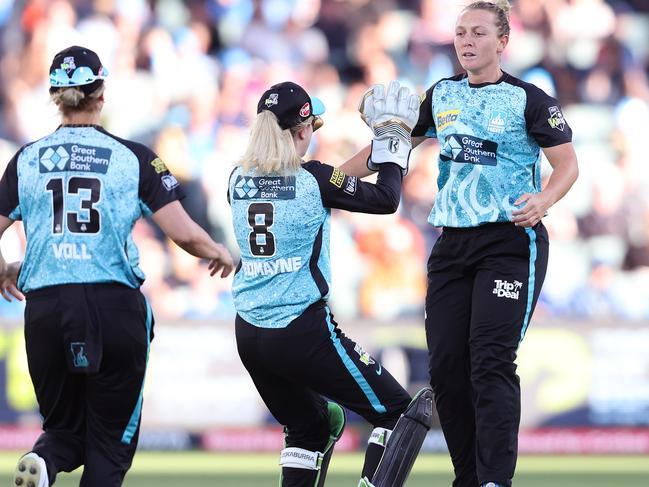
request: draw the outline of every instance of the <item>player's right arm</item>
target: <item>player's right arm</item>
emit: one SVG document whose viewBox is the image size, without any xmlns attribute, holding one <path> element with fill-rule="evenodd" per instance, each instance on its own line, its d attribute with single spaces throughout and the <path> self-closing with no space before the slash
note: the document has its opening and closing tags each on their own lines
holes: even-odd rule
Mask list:
<svg viewBox="0 0 649 487">
<path fill-rule="evenodd" d="M 0 181 L 0 240 L 7 229 L 14 223 L 15 219 L 20 218 L 20 214 L 18 190 L 17 162 L 18 158 L 24 147 L 23 146 L 14 156 L 7 165 L 4 173 Z M 5 259 L 0 249 L 0 293 L 6 301 L 11 301 L 10 295 L 21 301 L 24 297 L 17 287 L 17 281 L 20 268 L 22 262 L 6 263 Z"/>
<path fill-rule="evenodd" d="M 161 159 L 143 145 L 132 146 L 137 151 L 140 164 L 139 198 L 151 213 L 154 221 L 168 237 L 184 250 L 194 256 L 210 260 L 209 268 L 211 276 L 221 271 L 221 277 L 225 277 L 230 274 L 234 267 L 233 260 L 229 252 L 224 246 L 213 241 L 209 235 L 196 223 L 190 217 L 182 206 L 179 200 L 185 196 L 175 178 L 170 173 Z"/>
<path fill-rule="evenodd" d="M 212 276 L 221 270 L 221 277 L 225 277 L 230 274 L 234 266 L 232 257 L 226 248 L 221 244 L 214 242 L 210 236 L 186 213 L 180 202 L 176 200 L 162 207 L 151 215 L 153 219 L 167 236 L 185 251 L 197 257 L 211 260 L 209 266 Z"/>
</svg>

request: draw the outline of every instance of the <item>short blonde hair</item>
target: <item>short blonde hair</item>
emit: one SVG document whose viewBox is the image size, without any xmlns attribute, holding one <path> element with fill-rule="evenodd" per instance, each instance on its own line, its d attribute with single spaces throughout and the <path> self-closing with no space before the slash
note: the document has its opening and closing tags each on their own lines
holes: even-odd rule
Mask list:
<svg viewBox="0 0 649 487">
<path fill-rule="evenodd" d="M 289 174 L 297 172 L 301 168 L 302 160 L 297 153 L 293 136 L 299 130 L 312 123 L 312 117 L 289 129 L 284 130 L 279 126 L 277 117 L 270 110 L 263 110 L 257 116 L 252 126 L 247 147 L 244 154 L 237 164 L 243 168 L 244 172 L 254 172 L 261 175 L 274 174 Z"/>
<path fill-rule="evenodd" d="M 494 0 L 492 1 L 476 1 L 468 5 L 464 10 L 484 10 L 493 12 L 496 17 L 496 25 L 498 29 L 499 38 L 510 34 L 510 27 L 509 18 L 511 10 L 511 6 L 508 0 Z"/>
</svg>

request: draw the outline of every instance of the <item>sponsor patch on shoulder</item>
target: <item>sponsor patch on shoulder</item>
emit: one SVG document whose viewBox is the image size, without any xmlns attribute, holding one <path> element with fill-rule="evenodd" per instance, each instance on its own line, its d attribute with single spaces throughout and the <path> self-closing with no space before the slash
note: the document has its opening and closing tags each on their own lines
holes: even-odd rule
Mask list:
<svg viewBox="0 0 649 487">
<path fill-rule="evenodd" d="M 351 195 L 354 195 L 356 191 L 357 185 L 357 177 L 353 176 L 348 176 L 344 191 L 345 192 Z"/>
<path fill-rule="evenodd" d="M 548 108 L 550 115 L 548 122 L 551 128 L 557 129 L 563 131 L 565 127 L 565 120 L 561 111 L 558 106 L 552 106 Z"/>
<path fill-rule="evenodd" d="M 296 180 L 295 176 L 273 176 L 251 177 L 238 175 L 234 185 L 234 190 L 233 195 L 235 200 L 256 199 L 282 200 L 295 199 L 296 195 Z"/>
<path fill-rule="evenodd" d="M 170 191 L 179 186 L 179 184 L 177 180 L 173 175 L 169 174 L 161 176 L 161 180 L 167 191 Z"/>
<path fill-rule="evenodd" d="M 343 188 L 342 187 L 345 177 L 345 173 L 340 170 L 341 169 L 335 168 L 334 169 L 330 178 L 330 183 L 339 188 Z"/>
<path fill-rule="evenodd" d="M 154 158 L 156 159 L 152 160 L 150 164 L 151 164 L 157 174 L 159 174 L 168 171 L 168 170 L 164 162 L 159 158 Z"/>
</svg>

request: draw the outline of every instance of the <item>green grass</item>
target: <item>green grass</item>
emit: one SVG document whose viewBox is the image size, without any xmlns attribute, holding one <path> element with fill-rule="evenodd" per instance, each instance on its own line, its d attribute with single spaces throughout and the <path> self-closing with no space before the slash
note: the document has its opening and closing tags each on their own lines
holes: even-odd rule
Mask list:
<svg viewBox="0 0 649 487">
<path fill-rule="evenodd" d="M 245 487 L 276 486 L 278 477 L 277 454 L 158 453 L 137 453 L 134 464 L 124 483 L 124 487 L 177 487 L 187 485 L 198 485 L 228 487 Z M 546 456 L 542 457 L 520 457 L 514 487 L 649 487 L 649 460 L 645 457 L 567 457 Z M 452 479 L 450 462 L 446 456 L 425 454 L 419 457 L 407 484 L 408 487 L 450 487 Z M 327 487 L 356 487 L 362 462 L 361 454 L 338 454 L 333 457 L 327 478 Z M 19 453 L 0 453 L 0 485 L 12 485 L 2 479 L 10 480 Z M 56 487 L 77 487 L 80 474 L 75 472 L 71 474 L 62 474 L 57 478 Z"/>
</svg>

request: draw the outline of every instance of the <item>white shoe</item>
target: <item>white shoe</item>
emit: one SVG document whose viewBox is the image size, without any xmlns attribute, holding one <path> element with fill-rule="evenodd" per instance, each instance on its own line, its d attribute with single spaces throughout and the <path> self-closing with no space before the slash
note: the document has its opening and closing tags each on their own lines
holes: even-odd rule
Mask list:
<svg viewBox="0 0 649 487">
<path fill-rule="evenodd" d="M 23 487 L 49 487 L 49 482 L 46 465 L 44 459 L 35 453 L 31 452 L 20 458 L 15 470 L 14 477 L 14 481 L 13 485 Z"/>
</svg>

